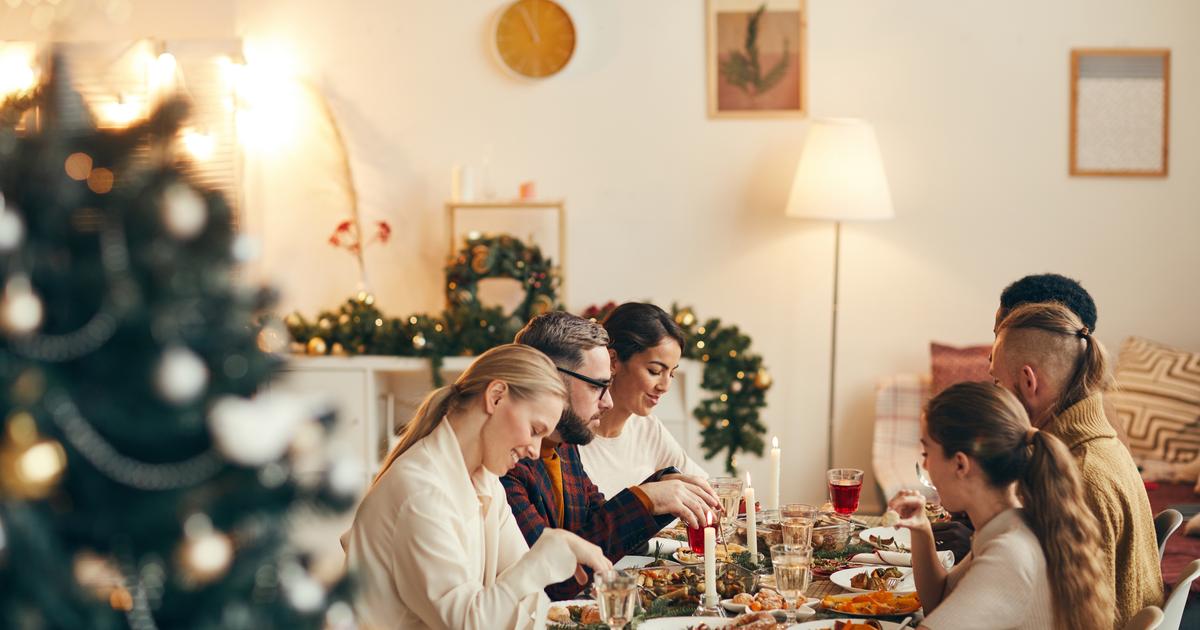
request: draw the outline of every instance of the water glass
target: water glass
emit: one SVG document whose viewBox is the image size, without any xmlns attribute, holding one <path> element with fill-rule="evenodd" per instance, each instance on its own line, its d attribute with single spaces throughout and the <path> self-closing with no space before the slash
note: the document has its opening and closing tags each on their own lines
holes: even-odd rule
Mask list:
<svg viewBox="0 0 1200 630">
<path fill-rule="evenodd" d="M 771 546 L 772 563 L 775 580 L 775 588 L 788 604 L 787 611 L 789 625 L 795 621 L 795 610 L 811 581 L 811 569 L 812 549 L 793 545 L 780 544 Z"/>
<path fill-rule="evenodd" d="M 744 480 L 736 477 L 717 477 L 709 479 L 710 483 L 717 495 L 722 507 L 722 513 L 720 518 L 722 527 L 722 534 L 725 540 L 729 540 L 733 534 L 734 521 L 737 517 L 738 508 L 742 497 Z"/>
<path fill-rule="evenodd" d="M 815 523 L 818 510 L 813 505 L 798 503 L 782 505 L 780 509 L 782 544 L 804 547 L 811 547 L 812 530 Z"/>
<path fill-rule="evenodd" d="M 605 572 L 596 573 L 594 577 L 594 593 L 601 620 L 614 630 L 620 630 L 634 618 L 637 598 L 637 575 L 635 571 L 613 569 Z"/>
<path fill-rule="evenodd" d="M 836 512 L 845 515 L 850 515 L 857 511 L 863 483 L 863 471 L 858 469 L 841 468 L 827 470 L 827 475 L 830 498 Z"/>
</svg>

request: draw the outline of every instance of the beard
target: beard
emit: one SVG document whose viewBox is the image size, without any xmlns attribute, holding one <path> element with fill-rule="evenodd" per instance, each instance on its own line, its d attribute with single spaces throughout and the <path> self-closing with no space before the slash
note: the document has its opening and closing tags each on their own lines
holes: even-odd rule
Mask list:
<svg viewBox="0 0 1200 630">
<path fill-rule="evenodd" d="M 568 405 L 563 409 L 557 429 L 564 443 L 582 446 L 590 443 L 596 435 L 588 426 L 589 421 L 582 418 Z"/>
</svg>

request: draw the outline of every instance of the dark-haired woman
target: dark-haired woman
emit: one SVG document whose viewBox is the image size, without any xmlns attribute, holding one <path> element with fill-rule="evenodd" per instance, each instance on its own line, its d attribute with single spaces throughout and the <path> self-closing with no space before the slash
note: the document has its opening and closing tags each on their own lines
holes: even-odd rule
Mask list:
<svg viewBox="0 0 1200 630">
<path fill-rule="evenodd" d="M 706 478 L 708 474 L 686 455 L 684 450 L 653 413 L 654 408 L 670 388 L 682 354 L 683 333 L 668 313 L 653 304 L 629 302 L 615 308 L 602 323 L 610 338 L 609 353 L 613 370 L 611 393 L 614 406 L 601 416 L 592 443 L 580 447 L 581 460 L 588 475 L 605 496 L 612 496 L 625 488 L 637 485 L 657 471 L 672 466 L 685 474 Z"/>
<path fill-rule="evenodd" d="M 1112 628 L 1114 616 L 1113 595 L 1104 578 L 1105 569 L 1096 551 L 1100 543 L 1099 526 L 1084 500 L 1080 475 L 1065 444 L 1046 432 L 1032 428 L 1024 408 L 1013 394 L 992 383 L 963 383 L 949 387 L 929 402 L 921 424 L 924 464 L 947 510 L 966 511 L 977 528 L 969 555 L 948 573 L 937 560 L 933 535 L 925 514 L 923 494 L 904 490 L 889 502 L 900 518 L 898 525 L 912 530 L 912 562 L 917 588 L 926 616 L 920 627 L 931 630 L 970 629 Z"/>
</svg>

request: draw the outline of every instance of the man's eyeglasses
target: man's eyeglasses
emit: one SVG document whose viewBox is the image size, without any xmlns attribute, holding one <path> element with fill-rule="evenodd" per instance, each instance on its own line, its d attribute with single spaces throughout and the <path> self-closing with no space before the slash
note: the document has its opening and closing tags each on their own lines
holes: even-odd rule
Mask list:
<svg viewBox="0 0 1200 630">
<path fill-rule="evenodd" d="M 603 399 L 604 396 L 611 384 L 611 380 L 598 380 L 570 370 L 557 366 L 557 370 L 572 377 L 582 381 L 599 389 L 599 399 Z"/>
</svg>

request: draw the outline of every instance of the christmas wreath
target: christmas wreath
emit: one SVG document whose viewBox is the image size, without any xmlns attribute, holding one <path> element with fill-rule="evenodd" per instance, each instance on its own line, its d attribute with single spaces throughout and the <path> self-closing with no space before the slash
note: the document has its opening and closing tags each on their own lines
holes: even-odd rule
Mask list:
<svg viewBox="0 0 1200 630">
<path fill-rule="evenodd" d="M 537 246 L 527 246 L 521 241 L 506 234 L 467 237 L 466 245 L 445 267 L 447 303 L 452 307 L 472 307 L 478 305 L 478 282 L 490 278 L 510 278 L 520 282 L 526 293 L 522 302 L 511 315 L 524 321 L 555 308 L 560 278 L 551 260 L 545 257 Z"/>
<path fill-rule="evenodd" d="M 294 312 L 285 319 L 298 353 L 316 354 L 416 356 L 431 359 L 435 384 L 441 385 L 440 367 L 445 356 L 475 355 L 497 345 L 509 343 L 528 319 L 557 307 L 557 292 L 561 278 L 551 260 L 543 256 L 539 248 L 507 235 L 471 237 L 445 267 L 447 308 L 438 315 L 416 314 L 401 318 L 386 317 L 375 305 L 374 297 L 364 291 L 344 302 L 338 310 L 321 312 L 313 322 Z M 725 325 L 718 319 L 700 320 L 690 308 L 673 306 L 671 312 L 685 334 L 684 357 L 704 363 L 701 386 L 711 394 L 692 411 L 701 425 L 702 447 L 708 459 L 724 451 L 726 470 L 735 472 L 738 452 L 763 453 L 765 428 L 759 416 L 772 380 L 760 357 L 749 351 L 751 340 L 735 326 Z M 517 279 L 526 290 L 526 297 L 513 313 L 479 304 L 477 290 L 480 279 L 500 277 Z M 600 307 L 589 307 L 582 316 L 601 320 L 616 304 L 611 302 Z"/>
</svg>

